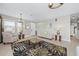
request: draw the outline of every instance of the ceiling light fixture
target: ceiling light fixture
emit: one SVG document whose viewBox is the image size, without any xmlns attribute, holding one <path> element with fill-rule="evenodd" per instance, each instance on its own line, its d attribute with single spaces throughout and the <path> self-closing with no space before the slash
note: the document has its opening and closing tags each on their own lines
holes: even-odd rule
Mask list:
<svg viewBox="0 0 79 59">
<path fill-rule="evenodd" d="M 20 17 L 19 21 L 22 22 L 23 22 L 22 15 L 22 13 L 20 13 Z"/>
<path fill-rule="evenodd" d="M 49 3 L 48 6 L 50 9 L 54 9 L 58 8 L 64 4 L 62 3 Z"/>
</svg>

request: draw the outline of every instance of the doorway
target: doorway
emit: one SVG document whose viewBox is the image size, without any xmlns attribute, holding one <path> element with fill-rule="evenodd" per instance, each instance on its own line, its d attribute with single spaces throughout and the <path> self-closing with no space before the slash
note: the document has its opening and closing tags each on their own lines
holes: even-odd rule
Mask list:
<svg viewBox="0 0 79 59">
<path fill-rule="evenodd" d="M 2 32 L 2 17 L 0 15 L 0 43 L 4 42 L 3 41 Z"/>
</svg>

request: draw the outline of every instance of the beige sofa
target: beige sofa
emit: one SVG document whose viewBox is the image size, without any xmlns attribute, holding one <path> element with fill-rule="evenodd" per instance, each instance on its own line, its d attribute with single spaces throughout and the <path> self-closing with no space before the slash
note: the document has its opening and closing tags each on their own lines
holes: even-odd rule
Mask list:
<svg viewBox="0 0 79 59">
<path fill-rule="evenodd" d="M 2 32 L 3 36 L 3 43 L 11 43 L 17 40 L 18 38 L 18 36 L 16 35 L 14 35 L 10 32 Z"/>
</svg>

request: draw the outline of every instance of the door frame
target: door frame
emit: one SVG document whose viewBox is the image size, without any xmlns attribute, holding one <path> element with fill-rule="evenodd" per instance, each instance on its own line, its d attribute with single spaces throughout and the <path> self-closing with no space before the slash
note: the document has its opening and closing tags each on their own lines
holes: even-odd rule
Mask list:
<svg viewBox="0 0 79 59">
<path fill-rule="evenodd" d="M 3 32 L 2 25 L 2 16 L 0 16 L 1 26 L 1 34 L 0 32 L 1 36 L 1 42 L 0 43 L 3 43 L 3 39 L 2 30 Z"/>
</svg>

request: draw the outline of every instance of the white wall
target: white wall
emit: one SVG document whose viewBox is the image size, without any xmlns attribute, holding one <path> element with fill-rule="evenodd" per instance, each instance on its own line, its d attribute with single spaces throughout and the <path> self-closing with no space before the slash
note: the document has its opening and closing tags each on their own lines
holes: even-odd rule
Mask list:
<svg viewBox="0 0 79 59">
<path fill-rule="evenodd" d="M 25 24 L 24 33 L 26 35 L 35 35 L 35 23 L 30 22 L 26 22 Z"/>
<path fill-rule="evenodd" d="M 35 23 L 31 23 L 31 35 L 35 35 L 35 29 L 36 31 L 35 24 Z"/>
<path fill-rule="evenodd" d="M 79 56 L 79 46 L 77 46 L 76 49 L 76 56 Z"/>
<path fill-rule="evenodd" d="M 56 33 L 58 29 L 59 30 L 62 37 L 62 40 L 66 41 L 70 41 L 70 16 L 65 16 L 57 18 L 58 19 L 57 22 L 53 19 L 51 22 L 50 19 L 48 23 L 48 21 L 46 22 L 41 22 L 37 24 L 38 35 L 40 36 L 49 37 L 47 38 L 52 38 L 52 35 L 53 37 Z M 51 24 L 50 25 L 50 23 L 51 23 Z"/>
<path fill-rule="evenodd" d="M 59 18 L 58 17 L 58 22 L 57 27 L 60 27 L 61 37 L 62 35 L 62 40 L 66 41 L 70 41 L 70 16 L 64 16 Z"/>
<path fill-rule="evenodd" d="M 38 36 L 50 37 L 50 30 L 49 23 L 47 22 L 40 22 L 42 23 L 38 23 L 37 26 L 37 31 L 38 35 L 37 33 Z"/>
</svg>

